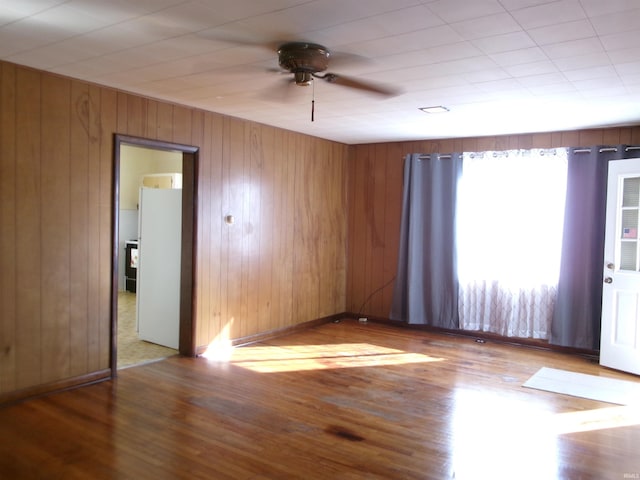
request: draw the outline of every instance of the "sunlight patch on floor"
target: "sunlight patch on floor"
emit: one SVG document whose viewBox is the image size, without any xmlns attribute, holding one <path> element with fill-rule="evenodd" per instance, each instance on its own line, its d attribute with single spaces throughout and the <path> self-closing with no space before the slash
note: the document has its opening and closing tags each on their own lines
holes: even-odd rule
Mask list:
<svg viewBox="0 0 640 480">
<path fill-rule="evenodd" d="M 231 329 L 234 323 L 234 318 L 232 317 L 224 326 L 219 334 L 210 342 L 202 356 L 203 357 L 213 361 L 217 361 L 228 362 L 232 357 L 234 349 L 231 338 Z"/>
<path fill-rule="evenodd" d="M 491 471 L 491 478 L 524 478 L 528 479 L 561 478 L 563 473 L 558 470 L 558 442 L 562 435 L 636 425 L 640 425 L 640 411 L 637 406 L 616 406 L 557 413 L 553 412 L 546 401 L 537 402 L 530 398 L 465 388 L 455 390 L 455 402 L 451 413 L 453 458 L 452 467 L 456 479 L 490 478 L 485 474 Z"/>
<path fill-rule="evenodd" d="M 615 406 L 582 411 L 568 412 L 556 414 L 551 421 L 551 427 L 555 433 L 560 434 L 583 432 L 628 426 L 640 425 L 640 410 L 637 405 L 633 406 Z"/>
<path fill-rule="evenodd" d="M 454 401 L 452 412 L 452 467 L 456 479 L 474 479 L 481 478 L 504 479 L 544 479 L 559 478 L 557 474 L 557 437 L 547 427 L 551 413 L 546 404 L 539 404 L 520 397 L 482 389 L 459 388 L 455 390 Z"/>
<path fill-rule="evenodd" d="M 265 373 L 318 370 L 323 369 L 348 368 L 395 365 L 443 361 L 443 359 L 422 354 L 393 349 L 365 343 L 343 343 L 341 344 L 307 345 L 268 346 L 249 346 L 234 349 L 231 355 L 230 362 L 235 365 L 258 372 Z"/>
</svg>

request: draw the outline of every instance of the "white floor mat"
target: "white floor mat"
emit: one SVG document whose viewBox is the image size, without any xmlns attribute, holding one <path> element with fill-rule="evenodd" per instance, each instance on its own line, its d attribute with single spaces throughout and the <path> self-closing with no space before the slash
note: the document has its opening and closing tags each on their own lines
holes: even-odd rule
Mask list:
<svg viewBox="0 0 640 480">
<path fill-rule="evenodd" d="M 523 384 L 524 387 L 537 389 L 605 402 L 621 405 L 640 405 L 640 381 L 636 382 L 584 374 L 551 368 L 543 367 Z"/>
</svg>

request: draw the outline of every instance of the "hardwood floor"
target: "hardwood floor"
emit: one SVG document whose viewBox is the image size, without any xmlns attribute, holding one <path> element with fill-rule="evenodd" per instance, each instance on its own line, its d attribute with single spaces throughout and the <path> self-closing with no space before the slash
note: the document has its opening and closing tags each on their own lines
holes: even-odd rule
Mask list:
<svg viewBox="0 0 640 480">
<path fill-rule="evenodd" d="M 522 383 L 543 366 L 635 381 L 639 378 L 602 368 L 588 359 L 545 351 L 379 325 L 345 320 L 266 342 L 234 349 L 230 360 L 176 357 L 119 371 L 119 379 L 0 408 L 0 478 L 165 479 L 188 478 L 215 479 L 501 479 L 612 479 L 637 478 L 640 474 L 640 426 L 634 409 L 521 387 Z"/>
</svg>

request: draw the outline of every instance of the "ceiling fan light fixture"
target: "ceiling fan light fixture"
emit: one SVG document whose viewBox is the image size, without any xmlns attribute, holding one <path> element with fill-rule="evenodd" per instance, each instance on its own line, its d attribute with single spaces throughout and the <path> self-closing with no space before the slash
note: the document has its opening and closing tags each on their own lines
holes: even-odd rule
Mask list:
<svg viewBox="0 0 640 480">
<path fill-rule="evenodd" d="M 448 108 L 444 106 L 432 106 L 428 107 L 422 107 L 418 109 L 426 113 L 431 114 L 444 113 L 449 112 Z"/>
<path fill-rule="evenodd" d="M 301 86 L 309 86 L 312 80 L 312 75 L 310 72 L 304 71 L 296 71 L 292 73 L 294 73 L 294 77 L 296 85 Z"/>
</svg>

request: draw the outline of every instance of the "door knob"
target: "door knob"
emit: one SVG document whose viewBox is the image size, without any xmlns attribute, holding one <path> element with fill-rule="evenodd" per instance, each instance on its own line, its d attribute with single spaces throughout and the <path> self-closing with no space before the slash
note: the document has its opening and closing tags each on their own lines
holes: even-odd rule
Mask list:
<svg viewBox="0 0 640 480">
<path fill-rule="evenodd" d="M 613 281 L 612 277 L 605 277 L 604 282 L 608 284 L 611 284 Z"/>
<path fill-rule="evenodd" d="M 614 270 L 615 266 L 614 263 L 607 263 L 606 267 L 611 270 Z"/>
</svg>

